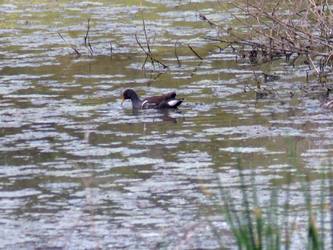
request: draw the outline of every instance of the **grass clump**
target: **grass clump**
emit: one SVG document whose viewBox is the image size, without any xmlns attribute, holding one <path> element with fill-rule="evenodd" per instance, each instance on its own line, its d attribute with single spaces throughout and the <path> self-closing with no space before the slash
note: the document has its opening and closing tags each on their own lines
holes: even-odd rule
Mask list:
<svg viewBox="0 0 333 250">
<path fill-rule="evenodd" d="M 300 183 L 300 188 L 296 191 L 289 180 L 286 188 L 282 189 L 275 187 L 270 191 L 266 191 L 266 202 L 260 201 L 265 197 L 258 198 L 258 194 L 262 195 L 263 190 L 258 190 L 255 184 L 254 175 L 252 175 L 250 182 L 246 181 L 247 177 L 240 168 L 239 173 L 240 184 L 238 190 L 238 196 L 234 187 L 221 187 L 221 197 L 223 205 L 223 213 L 235 244 L 238 249 L 254 250 L 305 249 L 317 250 L 331 249 L 332 229 L 329 217 L 332 218 L 329 208 L 330 202 L 328 191 L 327 179 L 323 178 L 320 185 L 320 190 L 315 191 L 315 200 L 312 196 L 310 181 L 308 178 Z M 219 238 L 221 248 L 226 247 L 220 242 L 225 242 Z M 299 204 L 294 204 L 296 195 Z M 238 200 L 236 203 L 236 196 Z"/>
</svg>

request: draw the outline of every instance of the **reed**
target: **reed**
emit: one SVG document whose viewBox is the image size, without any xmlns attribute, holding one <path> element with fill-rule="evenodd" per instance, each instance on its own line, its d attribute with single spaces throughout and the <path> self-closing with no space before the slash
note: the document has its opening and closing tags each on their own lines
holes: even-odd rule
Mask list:
<svg viewBox="0 0 333 250">
<path fill-rule="evenodd" d="M 328 192 L 332 189 L 327 179 L 327 175 L 321 174 L 320 190 L 316 192 L 316 197 L 313 197 L 312 187 L 310 179 L 306 174 L 304 179 L 299 181 L 300 188 L 297 192 L 303 196 L 305 205 L 302 211 L 298 206 L 293 206 L 290 200 L 295 193 L 295 188 L 291 189 L 291 178 L 289 175 L 287 185 L 283 188 L 274 187 L 270 192 L 269 202 L 264 205 L 258 196 L 258 189 L 255 180 L 254 174 L 252 174 L 250 184 L 239 163 L 239 185 L 238 190 L 241 194 L 237 203 L 232 194 L 236 193 L 233 187 L 221 187 L 220 192 L 222 205 L 222 212 L 230 230 L 235 243 L 238 249 L 254 250 L 289 249 L 309 249 L 316 250 L 331 249 L 332 229 L 330 222 L 328 218 L 333 218 L 329 208 L 331 197 Z M 224 249 L 223 240 L 219 239 L 222 248 Z M 329 230 L 326 224 L 330 224 Z M 301 212 L 303 215 L 296 215 Z M 302 238 L 304 240 L 294 240 Z"/>
</svg>

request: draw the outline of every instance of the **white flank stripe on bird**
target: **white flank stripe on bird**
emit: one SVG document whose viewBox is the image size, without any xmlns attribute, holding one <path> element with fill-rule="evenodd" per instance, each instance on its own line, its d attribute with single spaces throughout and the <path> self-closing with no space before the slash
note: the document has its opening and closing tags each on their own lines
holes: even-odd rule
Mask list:
<svg viewBox="0 0 333 250">
<path fill-rule="evenodd" d="M 149 100 L 146 100 L 142 102 L 141 108 L 145 107 L 144 106 L 148 101 Z"/>
</svg>

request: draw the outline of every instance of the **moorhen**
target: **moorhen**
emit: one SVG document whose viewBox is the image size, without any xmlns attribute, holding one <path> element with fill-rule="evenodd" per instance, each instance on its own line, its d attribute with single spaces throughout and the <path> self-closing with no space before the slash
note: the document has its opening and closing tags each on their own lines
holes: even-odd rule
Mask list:
<svg viewBox="0 0 333 250">
<path fill-rule="evenodd" d="M 127 89 L 123 92 L 122 97 L 122 105 L 125 100 L 129 99 L 131 100 L 133 109 L 169 109 L 173 108 L 174 109 L 178 107 L 183 101 L 183 99 L 176 99 L 176 92 L 171 92 L 158 96 L 145 97 L 142 101 L 139 97 L 136 92 L 132 89 Z"/>
</svg>

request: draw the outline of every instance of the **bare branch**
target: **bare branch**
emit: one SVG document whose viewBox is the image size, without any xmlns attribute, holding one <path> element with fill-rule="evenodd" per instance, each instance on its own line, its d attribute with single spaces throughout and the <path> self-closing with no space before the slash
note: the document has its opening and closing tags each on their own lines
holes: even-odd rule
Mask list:
<svg viewBox="0 0 333 250">
<path fill-rule="evenodd" d="M 192 47 L 188 44 L 189 49 L 201 60 L 203 60 L 203 59 Z"/>
<path fill-rule="evenodd" d="M 61 34 L 62 33 L 58 32 L 57 33 L 62 40 L 69 46 L 70 46 L 73 51 L 75 52 L 78 57 L 81 56 L 81 53 L 77 50 L 75 46 L 67 42 Z"/>
</svg>

